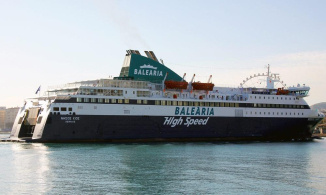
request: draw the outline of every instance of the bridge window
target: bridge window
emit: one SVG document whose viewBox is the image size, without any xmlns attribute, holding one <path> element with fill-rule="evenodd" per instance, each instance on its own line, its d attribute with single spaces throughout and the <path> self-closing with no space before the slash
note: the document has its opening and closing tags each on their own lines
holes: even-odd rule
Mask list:
<svg viewBox="0 0 326 195">
<path fill-rule="evenodd" d="M 91 102 L 94 103 L 96 102 L 96 98 L 91 98 Z"/>
<path fill-rule="evenodd" d="M 110 103 L 110 99 L 105 99 L 105 103 Z"/>
<path fill-rule="evenodd" d="M 89 98 L 84 98 L 84 102 L 89 102 Z"/>
<path fill-rule="evenodd" d="M 166 105 L 166 101 L 164 100 L 162 100 L 161 103 L 161 105 Z"/>
<path fill-rule="evenodd" d="M 147 100 L 143 100 L 143 104 L 148 104 L 148 101 Z"/>
<path fill-rule="evenodd" d="M 111 99 L 111 103 L 116 103 L 116 99 Z"/>
<path fill-rule="evenodd" d="M 82 102 L 82 98 L 77 98 L 77 102 Z"/>
<path fill-rule="evenodd" d="M 188 106 L 188 102 L 183 102 L 184 106 Z"/>
<path fill-rule="evenodd" d="M 59 111 L 59 107 L 55 107 L 54 106 L 53 111 Z"/>
</svg>

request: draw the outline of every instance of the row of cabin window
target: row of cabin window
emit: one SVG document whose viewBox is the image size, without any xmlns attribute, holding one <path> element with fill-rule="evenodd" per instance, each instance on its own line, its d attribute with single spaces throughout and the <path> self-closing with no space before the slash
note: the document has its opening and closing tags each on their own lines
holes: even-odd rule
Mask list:
<svg viewBox="0 0 326 195">
<path fill-rule="evenodd" d="M 255 104 L 244 106 L 243 105 L 239 106 L 239 103 L 219 102 L 210 102 L 194 101 L 196 102 L 188 101 L 183 101 L 163 100 L 155 100 L 155 105 L 172 106 L 196 106 L 217 107 L 245 107 L 266 108 L 286 108 L 303 109 L 306 107 L 303 105 L 296 105 L 276 104 Z M 96 103 L 109 103 L 113 104 L 117 103 L 122 104 L 129 104 L 130 100 L 129 99 L 114 99 L 94 98 L 77 98 L 77 102 L 82 102 L 89 103 L 87 102 Z M 148 100 L 142 100 L 138 99 L 139 100 L 131 100 L 133 102 L 130 103 L 141 104 L 149 104 Z M 149 103 L 154 105 L 154 102 Z M 154 100 L 149 100 L 152 101 Z"/>
<path fill-rule="evenodd" d="M 164 105 L 171 106 L 197 106 L 216 107 L 239 107 L 239 103 L 235 103 L 213 102 L 202 102 L 180 101 L 162 100 L 155 100 L 155 105 L 161 105 L 166 106 Z M 112 99 L 92 98 L 77 98 L 77 102 L 83 102 L 88 103 L 86 102 L 97 103 L 117 103 L 122 104 L 120 103 L 128 104 L 130 103 L 129 99 Z M 138 99 L 136 103 L 139 104 L 148 104 L 148 100 L 140 100 Z"/>
<path fill-rule="evenodd" d="M 57 107 L 53 107 L 53 111 L 67 111 L 67 108 L 65 107 L 60 107 L 62 108 Z M 72 111 L 72 108 L 70 107 L 69 106 L 68 111 Z"/>
<path fill-rule="evenodd" d="M 115 99 L 99 98 L 77 98 L 77 102 L 82 102 L 86 103 L 88 102 L 95 103 L 110 103 L 129 104 L 129 99 Z M 143 100 L 143 103 L 142 102 L 142 100 L 137 100 L 137 104 L 142 104 L 147 104 L 147 100 Z"/>
<path fill-rule="evenodd" d="M 176 106 L 198 106 L 215 107 L 239 107 L 239 103 L 233 103 L 215 102 L 201 102 L 183 101 L 179 101 L 161 100 L 155 100 L 155 105 L 159 105 Z"/>
<path fill-rule="evenodd" d="M 276 115 L 279 115 L 279 112 L 268 112 L 263 112 L 264 115 L 269 114 L 267 115 L 272 115 L 270 114 L 274 115 L 274 113 L 276 113 Z M 251 110 L 250 114 L 252 115 L 254 113 L 256 116 L 258 112 L 252 112 Z M 262 115 L 262 112 L 259 112 L 259 115 Z M 283 113 L 282 111 L 281 113 L 280 111 L 280 115 L 283 115 Z M 286 113 L 285 111 L 284 114 L 287 115 L 288 115 L 287 111 Z M 294 113 L 293 111 L 293 115 L 296 115 L 295 111 Z M 298 111 L 297 115 L 299 116 L 300 114 Z M 289 115 L 291 115 L 291 112 L 289 112 Z M 301 113 L 301 115 L 304 115 L 304 113 Z M 248 112 L 245 113 L 248 114 Z"/>
<path fill-rule="evenodd" d="M 294 101 L 295 99 L 298 100 L 300 99 L 297 97 L 293 97 L 293 98 Z M 271 98 L 274 99 L 274 97 L 268 97 L 269 100 Z M 259 96 L 259 99 L 262 99 L 262 96 Z M 266 96 L 263 96 L 263 99 L 266 99 Z M 257 99 L 257 96 L 254 96 L 255 99 Z M 280 97 L 281 100 L 283 100 L 283 97 Z M 285 100 L 287 100 L 287 97 L 284 97 Z M 279 97 L 276 97 L 276 99 L 279 99 Z M 290 101 L 292 98 L 290 97 L 289 98 Z M 249 97 L 252 98 L 252 96 Z"/>
<path fill-rule="evenodd" d="M 304 109 L 304 105 L 294 105 L 278 104 L 254 104 L 254 107 L 263 108 L 293 108 Z"/>
</svg>

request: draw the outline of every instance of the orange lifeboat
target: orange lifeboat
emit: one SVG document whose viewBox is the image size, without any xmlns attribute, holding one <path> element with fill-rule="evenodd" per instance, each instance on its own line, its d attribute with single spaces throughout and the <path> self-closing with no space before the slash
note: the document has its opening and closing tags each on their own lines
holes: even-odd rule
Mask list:
<svg viewBox="0 0 326 195">
<path fill-rule="evenodd" d="M 187 89 L 188 83 L 184 81 L 165 81 L 164 83 L 166 87 L 166 89 Z"/>
<path fill-rule="evenodd" d="M 289 94 L 289 90 L 284 90 L 284 88 L 278 88 L 276 96 L 277 95 L 288 95 Z"/>
<path fill-rule="evenodd" d="M 214 86 L 214 84 L 212 83 L 205 83 L 196 82 L 192 83 L 192 86 L 194 90 L 201 90 L 212 91 Z"/>
</svg>

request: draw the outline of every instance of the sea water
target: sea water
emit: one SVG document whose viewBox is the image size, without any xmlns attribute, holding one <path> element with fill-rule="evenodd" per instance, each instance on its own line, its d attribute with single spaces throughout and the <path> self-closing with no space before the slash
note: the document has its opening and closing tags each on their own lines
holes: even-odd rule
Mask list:
<svg viewBox="0 0 326 195">
<path fill-rule="evenodd" d="M 119 144 L 53 144 L 31 143 L 16 143 L 0 142 L 0 194 L 326 194 L 326 140 L 316 140 L 308 142 L 240 142 L 195 143 Z"/>
</svg>

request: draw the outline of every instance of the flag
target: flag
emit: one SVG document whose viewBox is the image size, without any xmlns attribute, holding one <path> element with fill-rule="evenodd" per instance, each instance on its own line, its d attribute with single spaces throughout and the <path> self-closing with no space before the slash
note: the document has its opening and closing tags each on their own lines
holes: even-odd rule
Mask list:
<svg viewBox="0 0 326 195">
<path fill-rule="evenodd" d="M 36 92 L 35 94 L 36 94 L 40 91 L 41 87 L 40 85 Z"/>
</svg>

